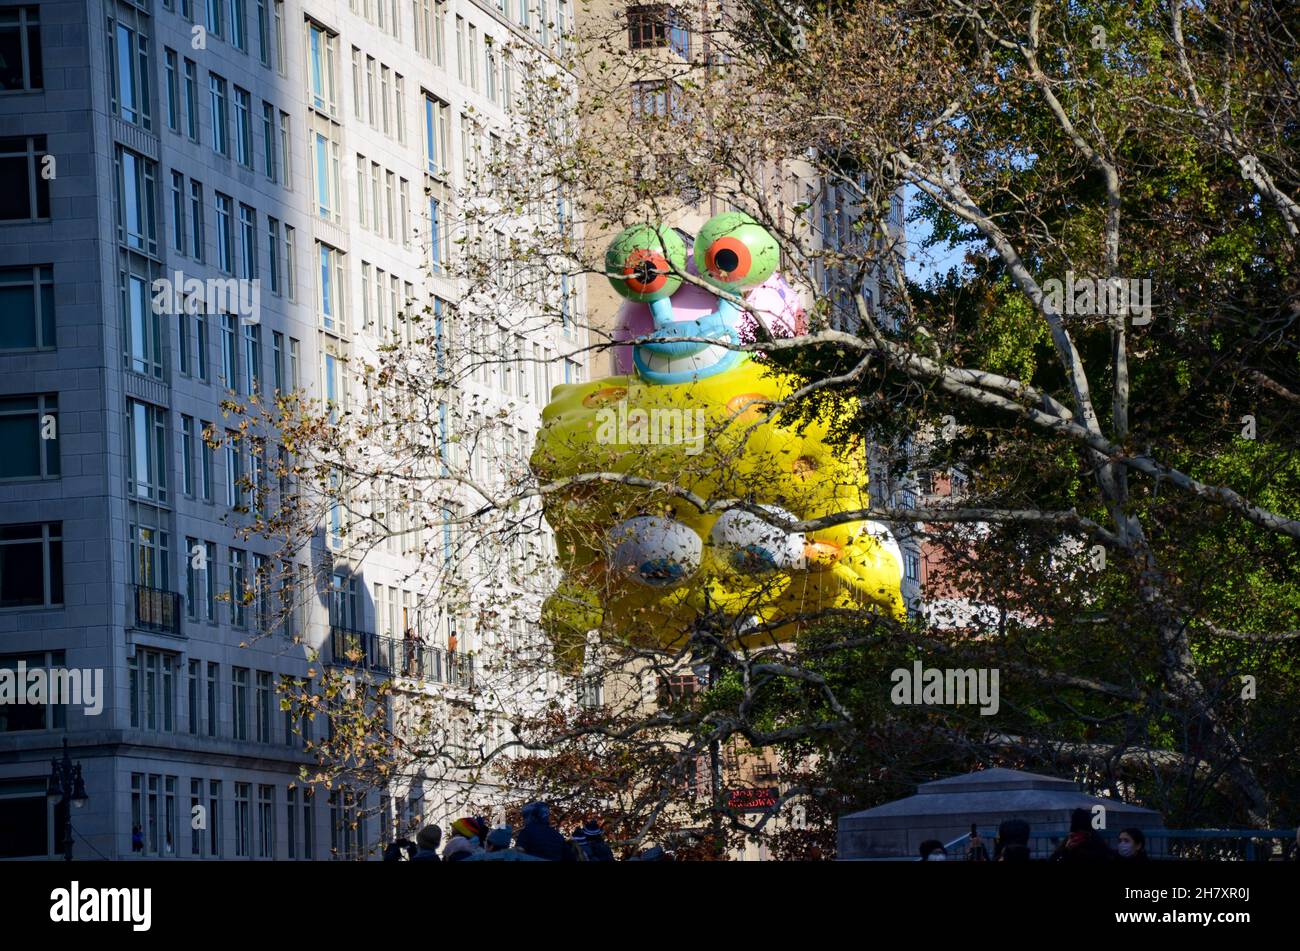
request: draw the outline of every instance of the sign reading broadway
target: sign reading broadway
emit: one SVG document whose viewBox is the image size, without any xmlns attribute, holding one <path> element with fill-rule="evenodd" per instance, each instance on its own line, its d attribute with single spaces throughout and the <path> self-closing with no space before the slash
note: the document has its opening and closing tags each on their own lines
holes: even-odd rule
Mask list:
<svg viewBox="0 0 1300 951">
<path fill-rule="evenodd" d="M 777 809 L 780 797 L 778 787 L 765 787 L 759 788 L 729 790 L 727 796 L 727 805 L 730 810 L 743 813 L 774 813 Z"/>
</svg>

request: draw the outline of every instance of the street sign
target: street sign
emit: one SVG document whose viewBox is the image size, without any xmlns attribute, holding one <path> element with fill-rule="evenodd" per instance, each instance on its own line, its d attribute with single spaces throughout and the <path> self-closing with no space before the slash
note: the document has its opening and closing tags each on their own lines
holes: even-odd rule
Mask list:
<svg viewBox="0 0 1300 951">
<path fill-rule="evenodd" d="M 736 812 L 749 813 L 775 813 L 780 797 L 778 787 L 761 787 L 763 788 L 733 789 L 728 791 L 727 798 L 728 808 Z"/>
</svg>

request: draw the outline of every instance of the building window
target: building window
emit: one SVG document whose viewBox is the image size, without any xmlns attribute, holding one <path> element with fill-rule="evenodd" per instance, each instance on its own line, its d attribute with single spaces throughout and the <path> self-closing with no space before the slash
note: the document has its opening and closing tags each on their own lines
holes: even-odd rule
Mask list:
<svg viewBox="0 0 1300 951">
<path fill-rule="evenodd" d="M 220 821 L 222 798 L 222 783 L 218 780 L 209 780 L 209 806 L 207 819 L 209 834 L 209 855 L 214 858 L 219 858 L 221 854 L 221 836 L 222 826 Z"/>
<path fill-rule="evenodd" d="M 916 554 L 908 553 L 904 554 L 905 575 L 908 580 L 919 580 L 919 559 Z"/>
<path fill-rule="evenodd" d="M 157 255 L 155 192 L 156 167 L 154 163 L 129 150 L 117 147 L 117 193 L 119 209 L 118 220 L 118 240 L 133 248 L 151 255 Z"/>
<path fill-rule="evenodd" d="M 406 143 L 405 98 L 405 92 L 404 77 L 399 74 L 394 74 L 394 115 L 395 135 L 398 142 L 402 144 Z"/>
<path fill-rule="evenodd" d="M 244 496 L 245 488 L 243 484 L 244 475 L 243 456 L 236 433 L 226 432 L 225 451 L 227 474 L 227 504 L 232 508 L 242 508 L 245 500 Z M 235 553 L 232 549 L 232 573 Z M 238 616 L 242 619 L 242 606 Z M 232 603 L 235 596 L 232 589 Z M 242 553 L 239 557 L 242 565 Z"/>
<path fill-rule="evenodd" d="M 626 8 L 629 33 L 629 48 L 635 50 L 669 48 L 684 59 L 689 57 L 689 33 L 685 17 L 678 10 L 667 4 L 639 4 Z"/>
<path fill-rule="evenodd" d="M 424 96 L 425 118 L 425 140 L 427 171 L 435 176 L 446 176 L 451 166 L 449 151 L 450 105 L 426 92 Z"/>
<path fill-rule="evenodd" d="M 251 96 L 249 92 L 235 85 L 234 90 L 235 112 L 235 130 L 236 160 L 239 164 L 248 168 L 253 168 L 253 154 L 251 124 Z"/>
<path fill-rule="evenodd" d="M 236 392 L 239 385 L 238 364 L 238 352 L 237 327 L 236 317 L 231 314 L 221 314 L 221 338 L 222 382 L 231 390 Z"/>
<path fill-rule="evenodd" d="M 291 301 L 296 300 L 296 232 L 294 228 L 286 224 L 284 228 L 285 267 L 284 275 L 285 295 Z"/>
<path fill-rule="evenodd" d="M 322 378 L 323 390 L 331 422 L 337 422 L 339 410 L 346 407 L 346 394 L 343 381 L 342 366 L 343 362 L 338 355 L 326 349 L 322 355 Z"/>
<path fill-rule="evenodd" d="M 294 860 L 298 857 L 298 788 L 291 785 L 286 789 L 286 809 L 287 857 Z"/>
<path fill-rule="evenodd" d="M 165 51 L 165 75 L 166 119 L 168 128 L 173 131 L 179 131 L 179 96 L 180 92 L 178 71 L 179 65 L 178 54 L 168 47 Z"/>
<path fill-rule="evenodd" d="M 202 779 L 190 779 L 190 796 L 189 800 L 190 816 L 196 815 L 202 806 Z M 204 840 L 203 829 L 191 822 L 190 847 L 190 854 L 195 857 L 202 857 Z"/>
<path fill-rule="evenodd" d="M 447 263 L 447 235 L 442 213 L 442 205 L 439 199 L 431 197 L 429 201 L 430 251 L 432 268 L 435 273 L 444 273 Z"/>
<path fill-rule="evenodd" d="M 317 214 L 322 219 L 337 222 L 341 221 L 340 176 L 340 154 L 335 123 L 319 119 L 314 122 L 312 157 L 312 174 L 315 191 Z"/>
<path fill-rule="evenodd" d="M 0 398 L 0 480 L 56 478 L 60 475 L 60 462 L 58 432 L 58 400 L 56 394 L 39 394 Z"/>
<path fill-rule="evenodd" d="M 194 476 L 195 438 L 194 419 L 187 415 L 181 415 L 182 439 L 182 492 L 187 497 L 193 497 L 195 481 Z"/>
<path fill-rule="evenodd" d="M 271 672 L 259 671 L 256 674 L 255 699 L 255 721 L 256 737 L 259 743 L 271 743 L 272 703 L 273 693 Z"/>
<path fill-rule="evenodd" d="M 212 502 L 213 468 L 213 448 L 209 441 L 213 433 L 213 423 L 206 421 L 201 421 L 200 458 L 200 466 L 199 470 L 201 497 L 205 502 Z"/>
<path fill-rule="evenodd" d="M 271 103 L 262 101 L 263 150 L 263 159 L 264 173 L 271 181 L 277 181 L 280 177 L 276 157 L 276 110 Z"/>
<path fill-rule="evenodd" d="M 148 42 L 144 35 L 126 23 L 110 18 L 108 22 L 110 69 L 110 94 L 112 111 L 125 121 L 147 130 L 152 129 L 149 95 Z"/>
<path fill-rule="evenodd" d="M 680 119 L 681 115 L 681 104 L 682 90 L 678 84 L 655 80 L 630 83 L 632 117 L 643 119 L 654 117 Z"/>
<path fill-rule="evenodd" d="M 233 273 L 234 267 L 233 200 L 228 196 L 217 192 L 215 196 L 217 235 L 218 265 L 219 269 L 227 273 Z"/>
<path fill-rule="evenodd" d="M 54 349 L 55 345 L 54 296 L 53 268 L 49 265 L 0 268 L 0 350 Z"/>
<path fill-rule="evenodd" d="M 319 287 L 318 302 L 321 324 L 325 330 L 340 334 L 345 332 L 343 258 L 342 252 L 321 242 L 317 242 L 317 253 L 319 265 Z"/>
<path fill-rule="evenodd" d="M 174 723 L 176 659 L 174 655 L 137 647 L 136 653 L 129 660 L 129 676 L 131 727 L 166 732 L 174 731 Z"/>
<path fill-rule="evenodd" d="M 232 46 L 241 51 L 247 52 L 247 10 L 246 6 L 247 0 L 230 0 L 231 18 L 231 35 L 230 39 Z"/>
<path fill-rule="evenodd" d="M 208 32 L 218 37 L 224 36 L 224 7 L 227 0 L 207 0 L 207 15 L 206 20 Z"/>
<path fill-rule="evenodd" d="M 270 26 L 267 5 L 267 0 L 256 0 L 256 22 L 259 61 L 265 66 L 270 66 Z"/>
<path fill-rule="evenodd" d="M 248 706 L 249 672 L 248 668 L 232 667 L 232 717 L 233 737 L 237 740 L 248 740 Z M 232 602 L 235 597 L 232 590 Z"/>
<path fill-rule="evenodd" d="M 162 502 L 167 500 L 166 456 L 166 411 L 150 404 L 130 400 L 127 405 L 130 424 L 128 435 L 130 459 L 130 494 L 136 497 Z"/>
<path fill-rule="evenodd" d="M 281 111 L 279 114 L 280 162 L 281 173 L 279 179 L 286 189 L 292 189 L 291 136 L 291 125 L 289 113 Z"/>
<path fill-rule="evenodd" d="M 258 858 L 275 859 L 275 787 L 270 785 L 258 785 Z"/>
<path fill-rule="evenodd" d="M 0 525 L 0 608 L 53 607 L 63 605 L 63 570 L 61 522 Z"/>
<path fill-rule="evenodd" d="M 189 185 L 190 207 L 190 253 L 195 260 L 201 263 L 204 259 L 203 208 L 203 195 L 201 183 L 191 180 Z"/>
<path fill-rule="evenodd" d="M 207 735 L 211 737 L 217 736 L 219 731 L 219 709 L 218 700 L 220 679 L 219 664 L 215 662 L 207 662 L 206 685 Z M 212 854 L 216 856 L 218 839 L 214 836 Z M 208 822 L 214 821 L 211 815 Z M 216 813 L 215 805 L 212 812 Z M 210 566 L 216 562 L 209 562 Z"/>
<path fill-rule="evenodd" d="M 140 835 L 139 847 L 135 850 L 145 854 L 166 857 L 176 855 L 176 838 L 178 814 L 176 777 L 134 773 L 131 777 L 132 832 Z"/>
<path fill-rule="evenodd" d="M 311 104 L 316 109 L 332 115 L 336 112 L 335 80 L 335 63 L 337 52 L 337 36 L 318 24 L 307 20 L 308 44 L 309 91 Z"/>
<path fill-rule="evenodd" d="M 234 788 L 235 856 L 243 858 L 251 857 L 251 839 L 252 805 L 250 801 L 251 784 L 235 782 Z"/>
<path fill-rule="evenodd" d="M 0 190 L 0 220 L 47 220 L 50 215 L 49 180 L 41 174 L 46 148 L 46 136 L 0 137 L 0 174 L 7 186 Z"/>
<path fill-rule="evenodd" d="M 132 272 L 124 272 L 122 276 L 124 301 L 123 305 L 126 318 L 126 338 L 127 349 L 125 355 L 127 366 L 136 373 L 161 379 L 163 374 L 161 317 L 152 306 L 149 282 L 145 276 Z M 136 263 L 133 259 L 128 265 L 135 267 Z"/>
<path fill-rule="evenodd" d="M 212 566 L 216 555 L 215 544 L 211 542 L 202 542 L 192 537 L 187 537 L 185 555 L 187 562 L 187 601 L 190 619 L 208 622 L 214 621 L 216 601 L 215 578 Z"/>
<path fill-rule="evenodd" d="M 39 8 L 34 6 L 0 8 L 0 91 L 25 91 L 43 88 L 42 53 L 40 37 Z"/>
<path fill-rule="evenodd" d="M 273 330 L 272 335 L 273 365 L 273 386 L 276 393 L 285 393 L 285 366 L 284 337 L 282 333 Z"/>
<path fill-rule="evenodd" d="M 195 62 L 187 58 L 184 61 L 184 100 L 186 133 L 190 141 L 199 142 L 199 130 L 197 96 L 197 68 Z"/>
<path fill-rule="evenodd" d="M 268 216 L 267 222 L 268 260 L 268 278 L 270 291 L 277 295 L 281 293 L 281 256 L 280 223 L 277 219 Z"/>
<path fill-rule="evenodd" d="M 25 731 L 66 729 L 67 705 L 60 703 L 19 703 L 0 703 L 0 734 Z M 28 670 L 62 668 L 65 663 L 64 651 L 48 651 L 25 654 L 12 654 L 0 656 L 0 670 L 17 671 L 20 661 Z M 8 854 L 0 849 L 0 855 Z"/>
<path fill-rule="evenodd" d="M 261 346 L 260 325 L 248 323 L 243 325 L 244 353 L 243 367 L 244 379 L 244 392 L 251 395 L 255 394 L 260 390 Z"/>
<path fill-rule="evenodd" d="M 256 211 L 251 207 L 241 203 L 239 207 L 240 229 L 240 277 L 250 281 L 258 277 L 258 260 L 256 236 Z"/>
<path fill-rule="evenodd" d="M 226 80 L 214 73 L 209 73 L 210 98 L 213 128 L 213 147 L 216 153 L 229 157 L 229 137 L 227 91 Z"/>
<path fill-rule="evenodd" d="M 170 175 L 169 205 L 171 222 L 172 242 L 173 249 L 179 254 L 184 254 L 186 250 L 186 236 L 184 220 L 185 198 L 184 176 L 179 172 L 173 170 Z M 183 368 L 181 372 L 188 372 Z"/>
</svg>

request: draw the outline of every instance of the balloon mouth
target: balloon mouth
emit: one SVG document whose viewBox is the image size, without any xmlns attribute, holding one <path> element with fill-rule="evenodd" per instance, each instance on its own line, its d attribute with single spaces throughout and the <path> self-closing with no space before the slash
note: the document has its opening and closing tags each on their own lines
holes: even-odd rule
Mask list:
<svg viewBox="0 0 1300 951">
<path fill-rule="evenodd" d="M 651 382 L 672 383 L 709 376 L 731 368 L 744 360 L 745 354 L 731 348 L 740 341 L 737 330 L 739 310 L 732 302 L 719 299 L 714 310 L 694 320 L 675 320 L 671 296 L 649 303 L 655 326 L 654 331 L 633 348 L 634 362 L 639 373 Z"/>
</svg>

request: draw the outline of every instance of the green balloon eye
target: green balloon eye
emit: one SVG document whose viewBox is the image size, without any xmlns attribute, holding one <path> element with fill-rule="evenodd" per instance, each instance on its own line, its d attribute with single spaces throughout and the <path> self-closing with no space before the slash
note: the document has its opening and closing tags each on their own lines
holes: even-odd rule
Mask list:
<svg viewBox="0 0 1300 951">
<path fill-rule="evenodd" d="M 612 241 L 606 253 L 606 275 L 617 292 L 630 300 L 648 302 L 668 297 L 680 287 L 686 267 L 686 247 L 680 236 L 670 228 L 645 224 L 628 227 Z"/>
<path fill-rule="evenodd" d="M 711 219 L 698 234 L 694 247 L 696 265 L 702 277 L 712 285 L 728 291 L 737 292 L 760 285 L 774 273 L 779 263 L 779 247 L 775 239 L 749 215 L 741 212 L 726 212 Z"/>
</svg>

